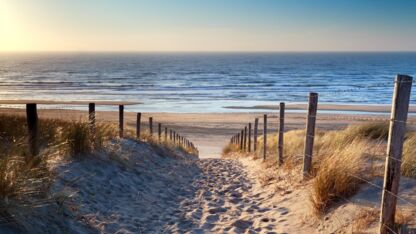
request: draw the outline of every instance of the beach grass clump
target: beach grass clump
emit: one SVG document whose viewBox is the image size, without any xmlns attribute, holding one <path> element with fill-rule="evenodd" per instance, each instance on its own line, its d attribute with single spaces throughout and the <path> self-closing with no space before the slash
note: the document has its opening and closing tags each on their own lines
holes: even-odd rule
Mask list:
<svg viewBox="0 0 416 234">
<path fill-rule="evenodd" d="M 407 135 L 403 148 L 403 155 L 401 168 L 402 170 L 402 175 L 407 177 L 416 178 L 416 132 L 412 132 Z"/>
<path fill-rule="evenodd" d="M 84 122 L 72 122 L 65 126 L 63 133 L 63 137 L 67 144 L 68 150 L 70 154 L 74 156 L 78 156 L 82 154 L 87 154 L 92 152 L 93 148 L 93 141 L 92 134 L 90 130 L 90 126 Z"/>
<path fill-rule="evenodd" d="M 346 128 L 342 130 L 336 131 L 330 131 L 325 134 L 327 143 L 326 146 L 331 146 L 335 148 L 343 147 L 343 146 L 351 143 L 357 139 L 363 139 L 379 141 L 386 141 L 388 137 L 389 127 L 388 122 L 377 122 L 375 123 L 368 123 L 355 125 L 351 125 Z"/>
<path fill-rule="evenodd" d="M 226 155 L 233 152 L 239 152 L 240 150 L 238 145 L 236 144 L 227 144 L 222 150 L 222 155 Z"/>
<path fill-rule="evenodd" d="M 139 142 L 145 142 L 152 146 L 156 151 L 160 150 L 164 152 L 165 151 L 169 153 L 167 154 L 174 154 L 177 152 L 183 152 L 192 155 L 197 156 L 198 154 L 197 150 L 190 147 L 183 146 L 178 144 L 178 142 L 174 143 L 174 141 L 168 139 L 166 140 L 165 141 L 164 134 L 162 134 L 160 141 L 157 134 L 150 134 L 150 132 L 146 131 L 141 133 Z M 132 140 L 138 140 L 135 132 L 131 129 L 130 128 L 127 132 L 126 137 Z"/>
<path fill-rule="evenodd" d="M 115 125 L 107 123 L 96 123 L 93 128 L 88 122 L 82 121 L 73 121 L 71 122 L 66 122 L 61 131 L 61 142 L 63 142 L 67 152 L 74 157 L 78 157 L 82 155 L 90 154 L 102 148 L 105 141 L 116 137 Z"/>
<path fill-rule="evenodd" d="M 11 155 L 3 155 L 0 159 L 0 199 L 4 199 L 13 195 L 18 189 L 17 181 L 18 183 L 19 178 L 22 174 L 23 176 L 22 169 L 22 162 L 19 158 L 10 156 Z"/>
<path fill-rule="evenodd" d="M 370 145 L 367 141 L 354 141 L 345 148 L 336 150 L 329 156 L 324 159 L 321 163 L 312 184 L 311 200 L 314 213 L 318 215 L 324 214 L 334 203 L 347 198 L 355 193 L 363 182 L 361 178 L 365 178 L 365 169 L 364 165 L 366 160 L 366 154 Z"/>
</svg>

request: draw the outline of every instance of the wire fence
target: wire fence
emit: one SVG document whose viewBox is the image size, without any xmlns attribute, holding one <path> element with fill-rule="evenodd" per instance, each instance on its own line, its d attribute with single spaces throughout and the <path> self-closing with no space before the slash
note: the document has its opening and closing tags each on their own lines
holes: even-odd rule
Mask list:
<svg viewBox="0 0 416 234">
<path fill-rule="evenodd" d="M 378 185 L 368 178 L 364 178 L 356 174 L 348 173 L 349 176 L 358 180 L 362 183 L 372 187 L 384 194 L 381 203 L 380 233 L 398 233 L 394 225 L 395 203 L 389 196 L 404 203 L 413 208 L 416 208 L 416 201 L 412 201 L 400 195 L 394 187 L 400 177 L 400 171 L 396 171 L 397 165 L 402 166 L 407 163 L 411 163 L 415 167 L 414 162 L 404 162 L 401 158 L 401 150 L 403 146 L 404 127 L 407 122 L 408 128 L 412 125 L 416 124 L 415 120 L 407 120 L 407 111 L 409 107 L 410 93 L 410 89 L 412 82 L 411 77 L 399 75 L 394 82 L 387 82 L 378 86 L 379 87 L 395 84 L 395 92 L 393 96 L 392 114 L 380 117 L 368 116 L 361 117 L 332 114 L 316 115 L 311 114 L 316 107 L 309 105 L 304 116 L 297 114 L 297 120 L 304 121 L 304 125 L 308 129 L 305 133 L 305 154 L 292 156 L 291 159 L 296 160 L 303 161 L 304 177 L 310 175 L 311 166 L 309 162 L 313 160 L 312 151 L 308 152 L 308 147 L 313 147 L 314 131 L 309 132 L 308 125 L 313 124 L 313 129 L 315 126 L 315 122 L 325 121 L 334 121 L 347 120 L 373 122 L 390 122 L 389 144 L 386 155 L 375 155 L 385 159 L 386 174 L 384 180 L 384 186 Z M 281 152 L 267 152 L 268 148 L 267 135 L 273 133 L 279 133 L 278 138 L 289 130 L 284 125 L 283 129 L 279 126 L 285 110 L 280 108 L 280 114 L 270 113 L 265 113 L 254 117 L 256 121 L 264 119 L 264 124 L 255 127 L 254 132 L 254 136 L 263 135 L 263 142 L 259 145 L 264 145 L 262 150 L 264 155 L 263 160 L 272 155 L 279 161 L 281 156 Z M 250 148 L 245 146 L 247 137 L 251 137 L 251 135 L 247 136 L 246 131 L 239 131 L 230 138 L 230 144 L 238 145 L 240 150 L 247 152 L 245 149 Z M 276 150 L 284 147 L 284 143 L 278 140 Z M 347 198 L 340 196 L 344 201 L 350 202 Z M 253 145 L 259 144 L 254 137 Z M 258 150 L 256 154 L 262 154 Z M 275 126 L 271 129 L 269 126 Z M 392 130 L 396 132 L 391 133 Z"/>
</svg>

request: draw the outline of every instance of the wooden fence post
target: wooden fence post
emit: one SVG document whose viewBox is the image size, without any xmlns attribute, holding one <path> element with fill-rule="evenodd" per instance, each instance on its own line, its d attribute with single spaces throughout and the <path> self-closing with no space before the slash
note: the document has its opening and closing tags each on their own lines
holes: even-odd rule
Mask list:
<svg viewBox="0 0 416 234">
<path fill-rule="evenodd" d="M 264 114 L 264 122 L 263 139 L 263 160 L 265 160 L 267 155 L 267 116 L 268 115 Z"/>
<path fill-rule="evenodd" d="M 122 138 L 123 138 L 124 134 L 124 105 L 119 105 L 119 137 Z"/>
<path fill-rule="evenodd" d="M 170 128 L 169 133 L 169 140 L 172 141 L 172 130 Z"/>
<path fill-rule="evenodd" d="M 249 123 L 248 128 L 248 152 L 251 152 L 251 141 L 252 129 L 252 125 L 253 124 Z"/>
<path fill-rule="evenodd" d="M 95 114 L 95 103 L 89 103 L 89 114 L 88 118 L 89 120 L 90 130 L 93 134 L 95 127 L 95 119 L 96 121 Z"/>
<path fill-rule="evenodd" d="M 162 132 L 160 131 L 162 131 L 161 128 L 162 128 L 161 123 L 158 123 L 158 139 L 159 143 L 161 140 L 161 136 Z"/>
<path fill-rule="evenodd" d="M 240 143 L 240 133 L 237 133 L 236 138 L 236 144 L 239 145 Z"/>
<path fill-rule="evenodd" d="M 173 131 L 173 141 L 175 145 L 176 143 L 176 133 L 177 132 Z"/>
<path fill-rule="evenodd" d="M 95 103 L 89 103 L 88 108 L 88 119 L 90 135 L 90 140 L 95 146 L 95 135 L 96 137 L 95 124 L 96 119 L 95 116 Z"/>
<path fill-rule="evenodd" d="M 27 118 L 28 132 L 29 136 L 28 138 L 31 156 L 35 156 L 39 153 L 38 144 L 38 119 L 37 108 L 37 104 L 33 103 L 29 103 L 31 104 L 26 104 L 26 112 Z"/>
<path fill-rule="evenodd" d="M 253 145 L 253 149 L 255 153 L 257 149 L 257 145 L 258 129 L 258 118 L 255 118 L 254 128 Z"/>
<path fill-rule="evenodd" d="M 141 123 L 141 113 L 139 113 L 141 112 L 137 113 L 136 126 L 136 135 L 137 139 L 140 139 Z"/>
<path fill-rule="evenodd" d="M 243 149 L 244 137 L 244 132 L 245 131 L 241 130 L 240 135 L 240 151 L 244 150 Z"/>
<path fill-rule="evenodd" d="M 164 131 L 165 135 L 165 142 L 167 142 L 168 138 L 168 129 L 166 126 Z"/>
<path fill-rule="evenodd" d="M 279 106 L 280 115 L 279 118 L 279 123 L 278 142 L 278 161 L 279 165 L 282 165 L 283 163 L 283 156 L 284 150 L 283 152 L 284 138 L 284 121 L 285 103 L 283 102 L 281 102 Z"/>
<path fill-rule="evenodd" d="M 152 138 L 153 135 L 153 117 L 149 117 L 149 133 Z"/>
<path fill-rule="evenodd" d="M 315 129 L 316 119 L 318 100 L 318 94 L 316 93 L 312 93 L 312 91 L 309 95 L 309 101 L 307 119 L 305 140 L 304 153 L 303 177 L 306 178 L 310 175 L 312 163 L 313 148 L 314 140 Z"/>
<path fill-rule="evenodd" d="M 245 152 L 247 148 L 247 126 L 245 126 L 244 129 L 244 141 L 243 148 Z"/>
<path fill-rule="evenodd" d="M 383 234 L 391 233 L 391 231 L 395 231 L 395 217 L 397 198 L 400 180 L 400 172 L 404 138 L 406 131 L 406 126 L 412 82 L 412 77 L 404 75 L 397 75 L 395 82 L 391 113 L 391 117 L 388 140 L 387 153 L 384 178 L 380 219 L 380 233 Z"/>
</svg>

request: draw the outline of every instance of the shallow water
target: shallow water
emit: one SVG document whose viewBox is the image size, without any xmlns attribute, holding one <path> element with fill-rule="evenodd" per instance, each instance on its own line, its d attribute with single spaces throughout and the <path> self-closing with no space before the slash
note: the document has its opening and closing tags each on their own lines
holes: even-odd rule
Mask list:
<svg viewBox="0 0 416 234">
<path fill-rule="evenodd" d="M 265 104 L 274 104 L 279 101 L 294 102 L 305 102 L 309 91 L 320 92 L 320 103 L 391 104 L 394 76 L 398 73 L 416 75 L 416 53 L 198 53 L 182 54 L 178 53 L 128 54 L 106 53 L 55 53 L 53 54 L 0 54 L 0 99 L 87 100 L 118 100 L 141 101 L 144 105 L 130 106 L 127 110 L 138 111 L 181 112 L 230 112 L 243 110 L 222 108 L 226 106 L 249 106 Z M 412 104 L 416 101 L 415 91 L 412 95 Z"/>
</svg>

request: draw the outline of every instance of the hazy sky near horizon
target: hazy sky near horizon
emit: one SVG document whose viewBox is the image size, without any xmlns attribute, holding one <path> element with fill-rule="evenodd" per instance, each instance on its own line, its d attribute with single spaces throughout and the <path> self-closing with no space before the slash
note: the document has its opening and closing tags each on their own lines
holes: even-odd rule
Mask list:
<svg viewBox="0 0 416 234">
<path fill-rule="evenodd" d="M 313 0 L 175 0 L 0 0 L 0 51 L 416 51 L 416 1 L 412 0 Z"/>
</svg>

